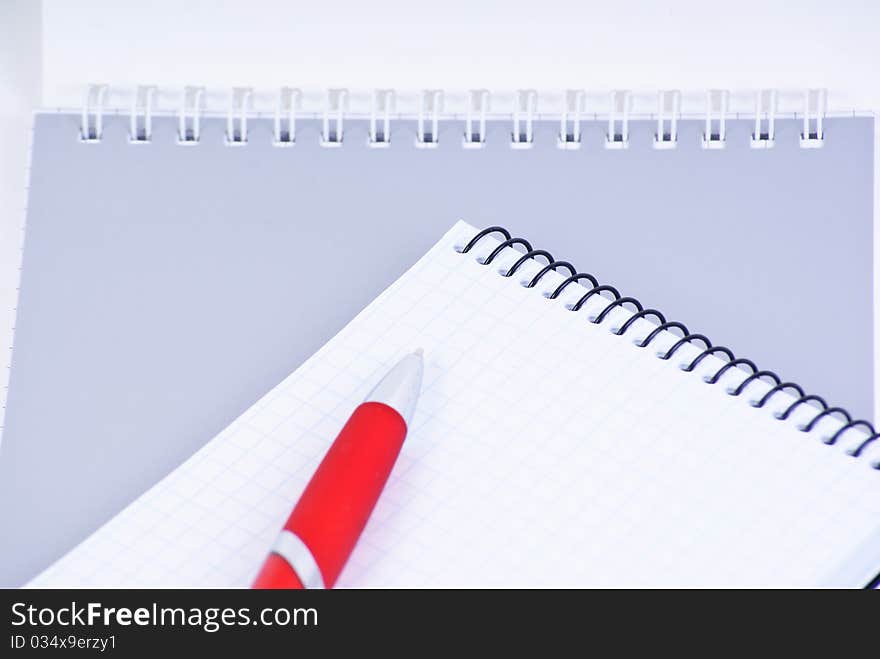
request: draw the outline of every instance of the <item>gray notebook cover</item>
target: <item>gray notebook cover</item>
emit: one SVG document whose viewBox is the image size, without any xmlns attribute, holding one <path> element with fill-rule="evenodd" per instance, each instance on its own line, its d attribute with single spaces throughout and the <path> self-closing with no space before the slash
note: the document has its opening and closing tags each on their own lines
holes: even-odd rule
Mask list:
<svg viewBox="0 0 880 659">
<path fill-rule="evenodd" d="M 80 144 L 76 114 L 39 114 L 36 119 L 23 268 L 0 464 L 0 538 L 0 585 L 19 585 L 57 558 L 186 458 L 310 355 L 420 256 L 458 218 L 479 225 L 501 224 L 532 242 L 699 332 L 860 416 L 871 417 L 873 404 L 873 309 L 872 286 L 873 121 L 869 118 L 828 119 L 824 149 L 806 150 L 798 147 L 799 121 L 778 120 L 776 148 L 760 152 L 749 148 L 750 120 L 729 121 L 726 150 L 701 150 L 702 121 L 681 121 L 678 149 L 653 150 L 653 122 L 633 121 L 629 150 L 603 150 L 604 125 L 588 123 L 580 151 L 556 148 L 557 122 L 537 122 L 532 150 L 510 149 L 510 123 L 490 122 L 485 149 L 463 150 L 461 122 L 442 122 L 439 149 L 415 149 L 415 122 L 394 122 L 390 149 L 368 149 L 366 122 L 346 121 L 344 146 L 334 149 L 319 146 L 319 121 L 300 121 L 295 148 L 274 147 L 269 120 L 251 120 L 247 146 L 225 146 L 223 119 L 205 119 L 199 146 L 178 146 L 174 118 L 156 118 L 152 144 L 129 144 L 126 116 L 107 116 L 102 143 Z"/>
</svg>

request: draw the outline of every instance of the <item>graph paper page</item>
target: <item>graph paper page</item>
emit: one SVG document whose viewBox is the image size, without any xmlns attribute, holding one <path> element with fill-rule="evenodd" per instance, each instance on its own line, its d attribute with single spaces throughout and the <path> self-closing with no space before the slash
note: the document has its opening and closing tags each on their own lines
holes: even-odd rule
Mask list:
<svg viewBox="0 0 880 659">
<path fill-rule="evenodd" d="M 342 586 L 758 586 L 863 585 L 878 569 L 863 557 L 876 553 L 880 500 L 879 446 L 872 444 L 858 459 L 848 455 L 866 436 L 850 430 L 833 447 L 823 443 L 842 423 L 828 416 L 809 434 L 797 429 L 817 412 L 803 404 L 784 422 L 773 417 L 795 399 L 778 393 L 760 410 L 749 405 L 771 386 L 755 380 L 740 397 L 726 394 L 748 375 L 733 367 L 714 385 L 704 381 L 724 363 L 712 356 L 691 372 L 681 370 L 702 348 L 686 345 L 667 361 L 656 356 L 679 338 L 663 332 L 645 349 L 634 345 L 656 326 L 640 318 L 621 337 L 613 333 L 632 313 L 618 307 L 599 324 L 589 322 L 609 301 L 597 295 L 578 311 L 568 309 L 586 290 L 573 283 L 555 301 L 547 298 L 567 274 L 547 273 L 534 288 L 524 286 L 544 264 L 528 260 L 511 278 L 500 275 L 522 255 L 507 248 L 488 265 L 480 263 L 499 242 L 488 236 L 466 255 L 458 251 L 477 230 L 460 221 L 428 253 L 311 358 L 182 465 L 38 577 L 32 586 L 248 586 L 312 473 L 347 418 L 382 375 L 402 356 L 421 346 L 425 352 L 425 380 L 410 433 L 384 492 L 337 585 Z"/>
</svg>

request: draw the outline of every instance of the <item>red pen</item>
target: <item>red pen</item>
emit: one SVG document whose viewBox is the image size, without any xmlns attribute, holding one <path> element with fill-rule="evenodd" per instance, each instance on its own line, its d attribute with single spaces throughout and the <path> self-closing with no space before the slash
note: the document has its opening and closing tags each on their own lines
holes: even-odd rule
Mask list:
<svg viewBox="0 0 880 659">
<path fill-rule="evenodd" d="M 423 370 L 422 352 L 420 350 L 405 357 L 380 381 L 347 421 L 309 482 L 283 528 L 253 584 L 255 589 L 304 588 L 332 588 L 352 551 L 384 487 L 402 446 L 420 392 Z"/>
</svg>

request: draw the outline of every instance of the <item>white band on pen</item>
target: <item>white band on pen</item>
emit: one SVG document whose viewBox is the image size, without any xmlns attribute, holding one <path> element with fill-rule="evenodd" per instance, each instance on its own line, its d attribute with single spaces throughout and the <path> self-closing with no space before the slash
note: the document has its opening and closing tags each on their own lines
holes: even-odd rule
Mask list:
<svg viewBox="0 0 880 659">
<path fill-rule="evenodd" d="M 325 589 L 324 581 L 316 560 L 307 546 L 297 535 L 290 531 L 285 529 L 279 535 L 271 551 L 285 560 L 295 572 L 305 588 L 310 589 Z"/>
</svg>

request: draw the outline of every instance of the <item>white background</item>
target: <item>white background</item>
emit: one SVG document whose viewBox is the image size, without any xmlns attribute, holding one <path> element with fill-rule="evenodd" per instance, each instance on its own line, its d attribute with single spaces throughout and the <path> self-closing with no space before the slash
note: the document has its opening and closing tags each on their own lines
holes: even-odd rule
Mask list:
<svg viewBox="0 0 880 659">
<path fill-rule="evenodd" d="M 78 104 L 83 83 L 184 85 L 277 87 L 283 84 L 305 87 L 392 87 L 400 89 L 487 87 L 494 90 L 522 88 L 653 89 L 674 87 L 686 90 L 719 87 L 735 89 L 829 87 L 834 105 L 865 109 L 880 106 L 880 84 L 875 71 L 880 58 L 880 4 L 873 0 L 809 0 L 795 3 L 776 0 L 741 0 L 731 3 L 685 0 L 613 2 L 589 0 L 516 0 L 417 2 L 402 0 L 307 2 L 153 0 L 136 9 L 131 2 L 44 0 L 44 101 L 50 105 L 62 104 L 71 90 Z"/>
<path fill-rule="evenodd" d="M 540 90 L 572 88 L 653 90 L 676 87 L 690 93 L 714 87 L 745 91 L 769 86 L 790 91 L 811 87 L 828 87 L 831 110 L 877 110 L 880 106 L 880 4 L 874 0 L 811 0 L 797 3 L 772 0 L 721 3 L 696 0 L 634 1 L 623 4 L 596 0 L 524 2 L 520 0 L 417 2 L 398 0 L 279 3 L 266 0 L 198 2 L 155 0 L 143 3 L 0 0 L 0 346 L 10 346 L 17 275 L 24 202 L 25 171 L 30 110 L 38 105 L 77 107 L 86 83 L 99 82 L 125 87 L 148 83 L 175 88 L 194 83 L 220 88 L 243 85 L 272 89 L 284 84 L 317 89 L 332 87 L 418 89 L 432 87 L 461 90 L 477 86 L 501 91 L 533 86 Z M 2 350 L 0 368 L 8 358 L 8 350 Z"/>
<path fill-rule="evenodd" d="M 13 308 L 15 307 L 25 202 L 26 169 L 32 108 L 39 103 L 41 92 L 41 70 L 40 3 L 0 0 L 0 384 L 5 388 L 14 320 Z M 5 401 L 5 391 L 0 397 L 0 401 Z"/>
</svg>

